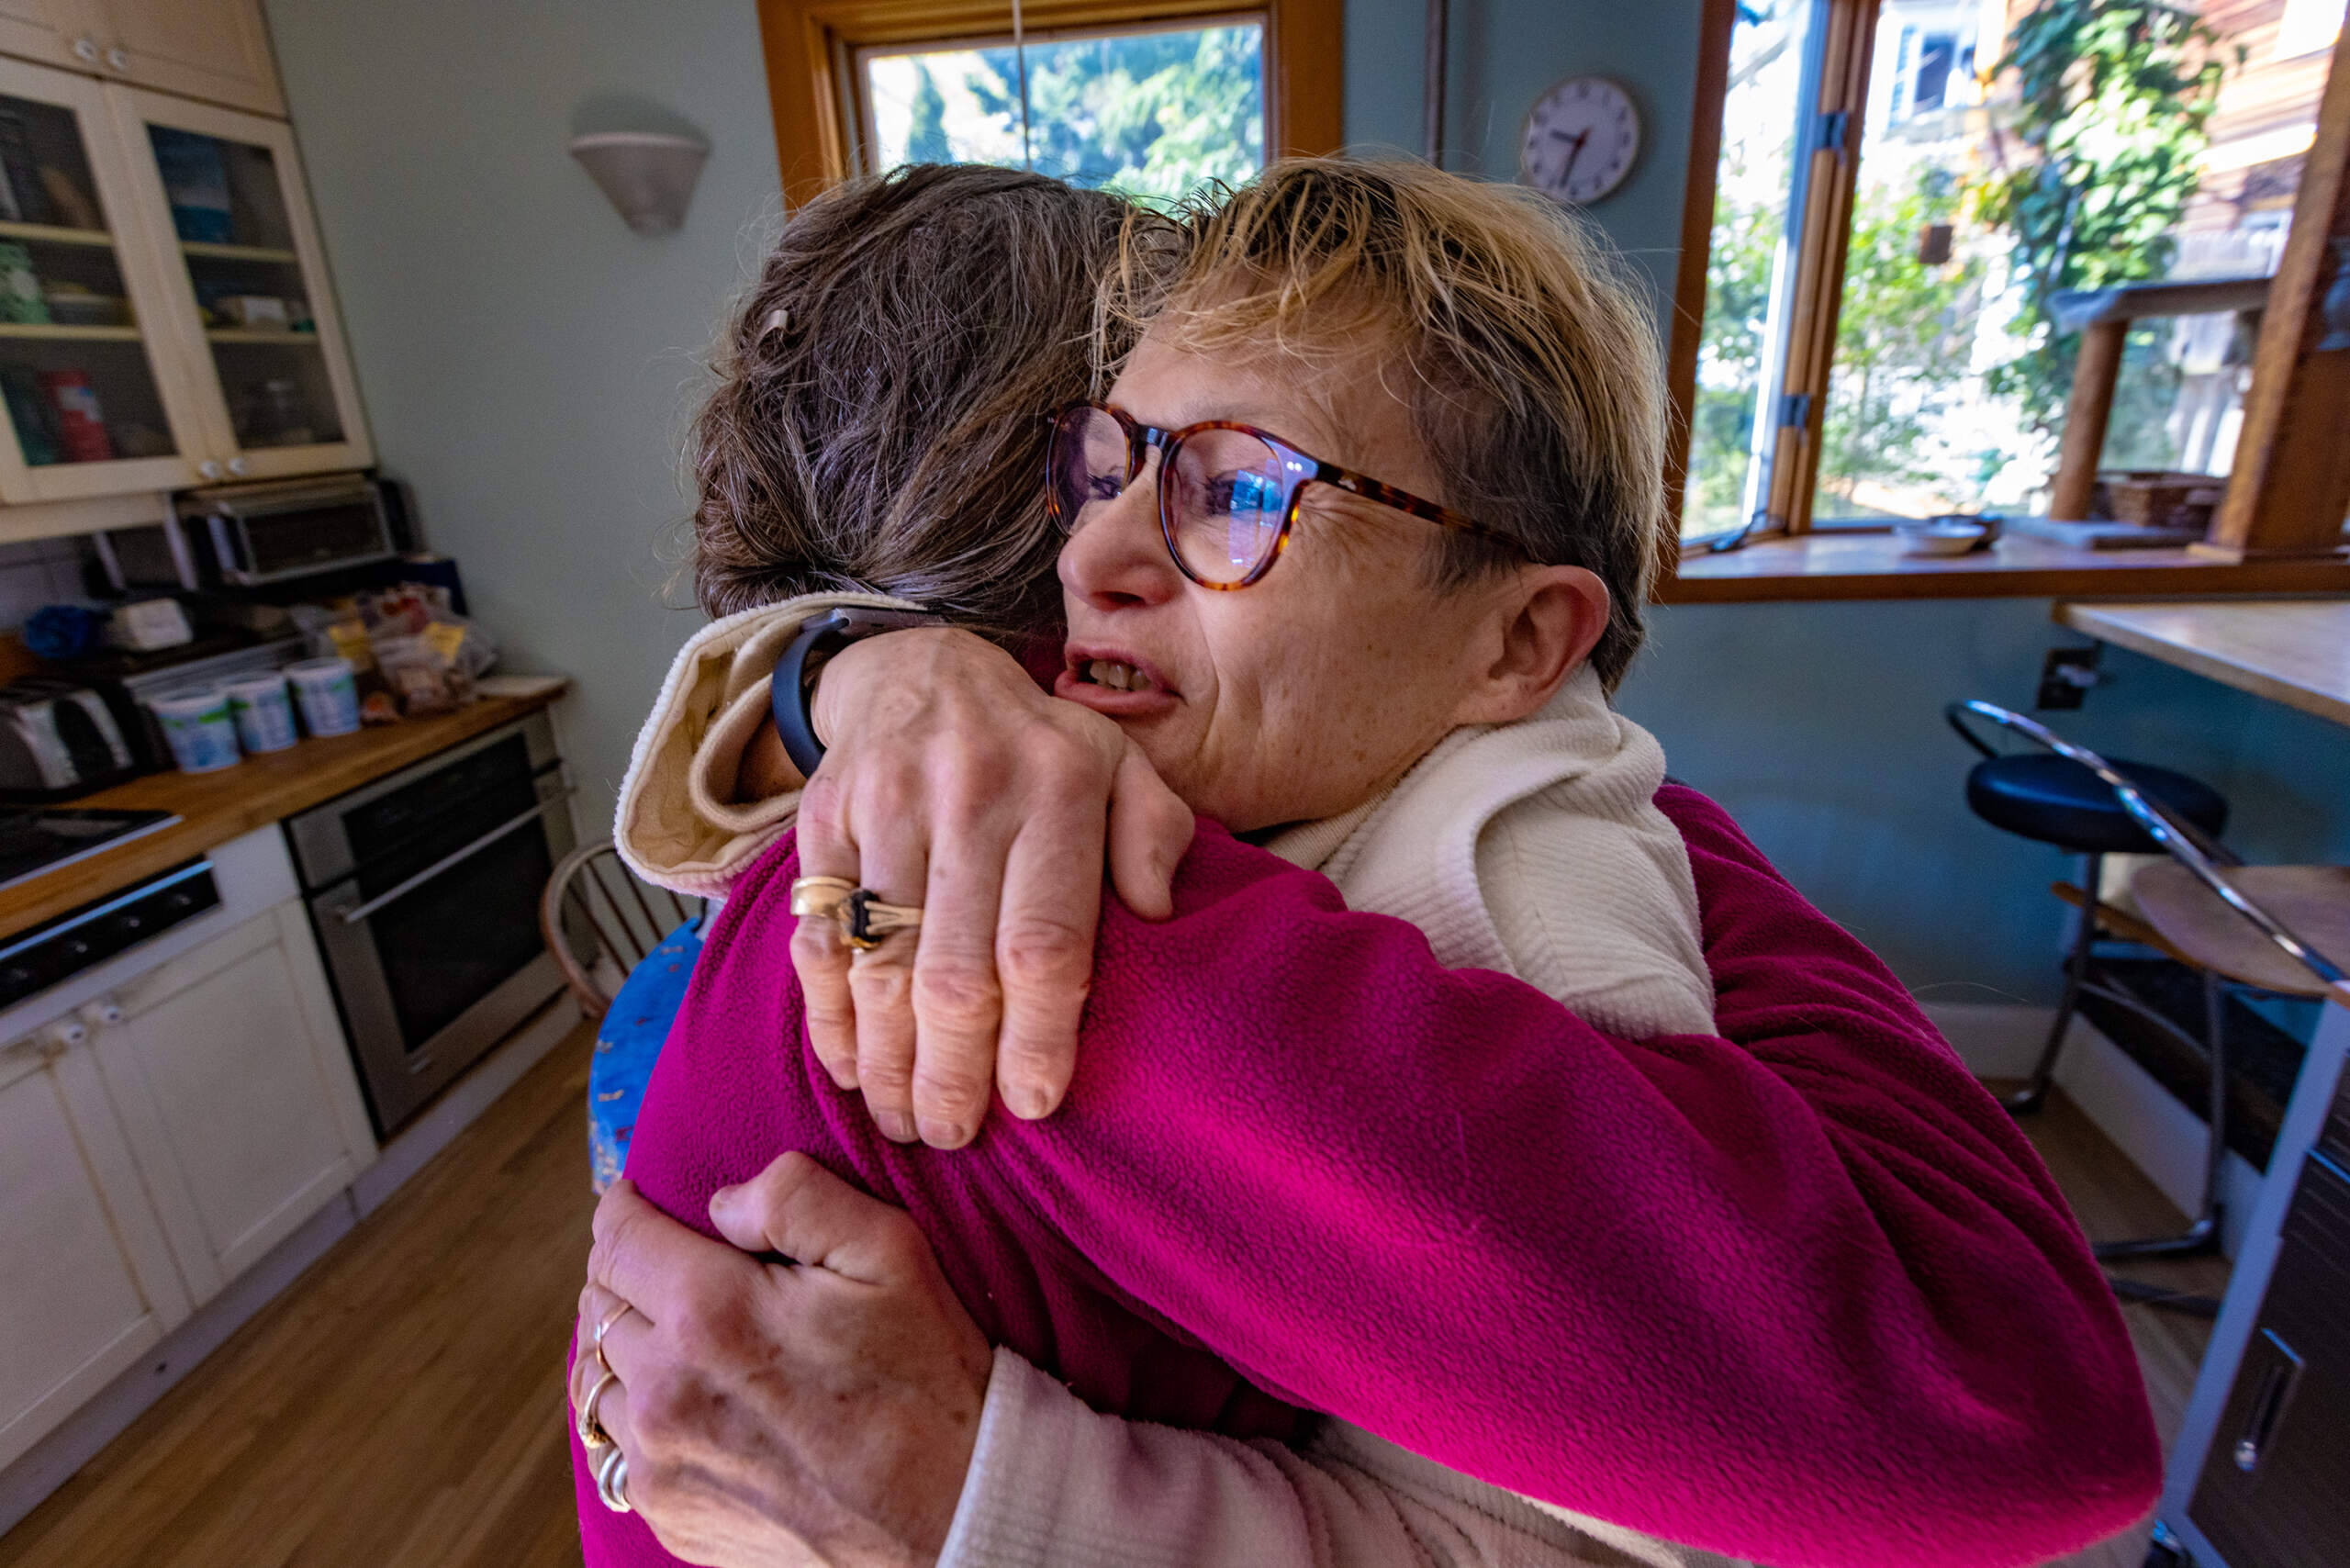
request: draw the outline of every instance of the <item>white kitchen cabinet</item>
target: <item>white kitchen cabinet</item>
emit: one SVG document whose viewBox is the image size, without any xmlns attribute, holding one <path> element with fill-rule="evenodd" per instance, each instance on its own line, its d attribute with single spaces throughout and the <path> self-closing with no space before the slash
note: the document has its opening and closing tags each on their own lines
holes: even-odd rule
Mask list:
<svg viewBox="0 0 2350 1568">
<path fill-rule="evenodd" d="M 185 362 L 187 350 L 169 328 L 173 280 L 159 270 L 143 230 L 153 225 L 104 86 L 80 76 L 0 58 L 0 244 L 9 247 L 0 280 L 0 389 L 9 440 L 0 441 L 0 502 L 58 502 L 202 484 L 202 465 L 214 459 L 199 385 Z"/>
<path fill-rule="evenodd" d="M 289 901 L 120 987 L 97 1005 L 104 1016 L 94 1039 L 97 1060 L 181 1272 L 199 1305 L 337 1195 L 375 1156 L 375 1142 L 314 944 L 298 902 Z"/>
<path fill-rule="evenodd" d="M 151 325 L 165 358 L 186 375 L 203 426 L 197 442 L 209 456 L 197 466 L 207 479 L 264 479 L 367 466 L 374 459 L 291 129 L 286 123 L 153 93 L 108 87 L 118 142 L 126 151 L 140 221 L 135 227 L 160 286 L 162 315 Z M 235 315 L 261 301 L 281 312 L 257 325 Z"/>
<path fill-rule="evenodd" d="M 70 1045 L 52 1029 L 0 1049 L 0 1468 L 9 1464 L 55 1425 L 131 1365 L 190 1312 L 191 1304 L 103 1086 L 87 1039 Z"/>
<path fill-rule="evenodd" d="M 284 105 L 259 0 L 0 0 L 0 52 L 129 84 L 180 94 L 259 113 L 283 116 Z"/>
<path fill-rule="evenodd" d="M 93 39 L 89 50 L 92 60 L 79 59 L 73 49 L 78 37 L 71 29 L 72 17 L 61 16 L 61 7 L 48 0 L 0 0 L 0 53 L 71 69 L 92 70 L 99 53 Z"/>
<path fill-rule="evenodd" d="M 263 114 L 283 116 L 285 106 L 259 0 L 44 0 L 45 8 L 62 35 L 75 66 L 129 84 L 187 95 Z M 28 8 L 28 0 L 0 0 Z"/>
<path fill-rule="evenodd" d="M 6 505 L 65 503 L 368 466 L 374 456 L 289 126 L 277 120 L 0 57 L 0 496 Z"/>
</svg>

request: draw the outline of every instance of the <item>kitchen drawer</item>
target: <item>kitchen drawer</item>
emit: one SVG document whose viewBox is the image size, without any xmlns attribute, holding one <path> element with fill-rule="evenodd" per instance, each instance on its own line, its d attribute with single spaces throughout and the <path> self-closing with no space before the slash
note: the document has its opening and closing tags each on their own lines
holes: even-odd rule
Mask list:
<svg viewBox="0 0 2350 1568">
<path fill-rule="evenodd" d="M 2321 1154 L 2309 1157 L 2281 1230 L 2276 1266 L 2187 1512 L 2231 1568 L 2338 1568 L 2350 1562 L 2350 1174 Z"/>
</svg>

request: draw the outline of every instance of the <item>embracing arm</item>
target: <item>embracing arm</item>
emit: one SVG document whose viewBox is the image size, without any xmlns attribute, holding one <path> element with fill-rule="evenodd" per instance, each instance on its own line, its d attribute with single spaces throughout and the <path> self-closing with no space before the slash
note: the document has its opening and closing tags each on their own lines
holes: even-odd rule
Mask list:
<svg viewBox="0 0 2350 1568">
<path fill-rule="evenodd" d="M 938 1568 L 1160 1568 L 1172 1563 L 1248 1563 L 1253 1568 L 1572 1568 L 1606 1559 L 1572 1530 L 1517 1498 L 1409 1455 L 1315 1440 L 1295 1450 L 1270 1439 L 1250 1442 L 1100 1414 L 1014 1353 L 997 1350 L 979 1439 Z"/>
<path fill-rule="evenodd" d="M 1342 911 L 1320 879 L 1231 859 L 1252 853 L 1206 831 L 1187 867 L 1223 887 L 1158 927 L 1107 912 L 1088 1037 L 1138 1045 L 1088 1051 L 1062 1117 L 998 1132 L 1046 1216 L 1120 1285 L 1265 1387 L 1491 1480 L 1632 1528 L 1744 1556 L 1835 1564 L 1982 1564 L 2039 1561 L 2121 1527 L 2152 1499 L 2159 1462 L 2135 1365 L 2109 1293 L 2037 1158 L 1865 949 L 1802 902 L 1701 797 L 1665 802 L 1690 837 L 1725 1038 L 1612 1039 L 1505 977 L 1440 969 L 1410 927 Z"/>
</svg>

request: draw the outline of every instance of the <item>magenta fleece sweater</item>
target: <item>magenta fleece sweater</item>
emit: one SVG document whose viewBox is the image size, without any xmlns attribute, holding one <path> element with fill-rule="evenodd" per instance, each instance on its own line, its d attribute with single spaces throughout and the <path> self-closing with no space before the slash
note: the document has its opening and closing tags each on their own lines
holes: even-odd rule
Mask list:
<svg viewBox="0 0 2350 1568">
<path fill-rule="evenodd" d="M 713 928 L 635 1126 L 627 1173 L 655 1204 L 708 1235 L 707 1198 L 795 1148 L 913 1215 L 979 1326 L 1107 1413 L 1247 1436 L 1294 1434 L 1300 1409 L 1334 1414 L 1455 1470 L 1642 1532 L 1763 1562 L 1853 1568 L 2034 1563 L 2112 1532 L 2143 1513 L 2159 1485 L 2159 1452 L 2132 1349 L 2112 1298 L 2044 1167 L 1874 957 L 1800 898 L 1710 801 L 1674 785 L 1657 796 L 1690 848 L 1722 1036 L 1610 1037 L 1508 976 L 1438 968 L 1414 927 L 1345 909 L 1330 884 L 1204 823 L 1178 879 L 1176 918 L 1153 924 L 1107 901 L 1076 1077 L 1065 1109 L 1040 1124 L 996 1114 L 966 1150 L 890 1145 L 809 1052 L 789 949 L 789 839 L 745 874 Z M 589 1564 L 669 1562 L 639 1518 L 606 1514 L 581 1471 L 581 1515 Z"/>
</svg>

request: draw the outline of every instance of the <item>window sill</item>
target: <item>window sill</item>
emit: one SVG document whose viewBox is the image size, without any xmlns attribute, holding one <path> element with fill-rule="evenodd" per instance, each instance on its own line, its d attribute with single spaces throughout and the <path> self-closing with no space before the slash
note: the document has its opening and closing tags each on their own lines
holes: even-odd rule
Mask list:
<svg viewBox="0 0 2350 1568">
<path fill-rule="evenodd" d="M 2183 549 L 2091 551 L 2026 537 L 2005 537 L 1990 549 L 1955 557 L 1911 556 L 1891 532 L 1828 532 L 1762 540 L 1729 553 L 1692 554 L 1680 561 L 1678 576 L 1659 585 L 1657 599 L 1667 603 L 1950 598 L 2041 598 L 2121 595 L 2142 598 L 2240 593 L 2350 593 L 2350 559 L 2343 556 L 2225 562 Z"/>
</svg>

